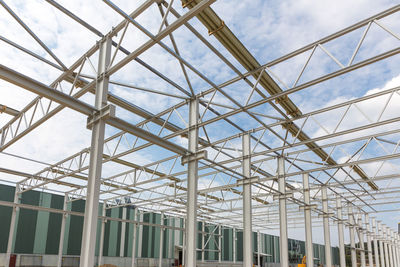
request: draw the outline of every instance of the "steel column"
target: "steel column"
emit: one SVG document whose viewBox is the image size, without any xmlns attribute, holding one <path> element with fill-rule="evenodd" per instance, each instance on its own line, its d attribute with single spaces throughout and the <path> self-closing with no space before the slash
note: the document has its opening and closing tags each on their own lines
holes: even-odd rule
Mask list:
<svg viewBox="0 0 400 267">
<path fill-rule="evenodd" d="M 387 234 L 387 230 L 386 225 L 383 225 L 383 231 L 384 247 L 384 251 L 385 261 L 386 267 L 392 267 L 390 262 L 389 259 L 388 241 Z"/>
<path fill-rule="evenodd" d="M 62 265 L 63 247 L 65 231 L 65 227 L 66 221 L 68 214 L 63 212 L 62 217 L 60 232 L 59 245 L 58 252 L 57 267 L 61 267 Z M 68 195 L 66 194 L 65 193 L 63 207 L 63 211 L 66 211 L 67 209 L 67 205 Z"/>
<path fill-rule="evenodd" d="M 359 245 L 360 251 L 360 255 L 361 267 L 366 267 L 365 249 L 364 242 L 364 232 L 362 222 L 362 215 L 360 212 L 358 215 L 357 221 L 358 227 Z"/>
<path fill-rule="evenodd" d="M 346 267 L 346 257 L 345 253 L 344 236 L 343 216 L 342 211 L 342 204 L 341 197 L 338 195 L 336 199 L 337 212 L 338 222 L 339 250 L 340 267 Z M 310 265 L 307 261 L 307 266 L 311 266 Z"/>
<path fill-rule="evenodd" d="M 131 255 L 132 253 L 131 263 L 131 267 L 135 267 L 136 265 L 136 246 L 137 228 L 137 223 L 134 223 L 133 226 L 133 231 L 132 246 L 132 250 Z M 140 220 L 139 210 L 136 208 L 135 207 L 134 213 L 134 217 L 137 222 L 141 221 Z"/>
<path fill-rule="evenodd" d="M 220 223 L 219 228 L 219 260 L 217 261 L 221 262 L 222 260 L 222 226 Z"/>
<path fill-rule="evenodd" d="M 120 251 L 119 253 L 120 257 L 124 257 L 125 246 L 126 228 L 126 222 L 121 222 L 121 226 L 120 241 Z M 122 218 L 125 219 L 126 219 L 127 213 L 127 209 L 128 208 L 124 207 L 122 209 Z"/>
<path fill-rule="evenodd" d="M 186 236 L 185 235 L 186 243 L 186 250 L 185 265 L 188 267 L 196 267 L 197 229 L 197 197 L 198 175 L 198 159 L 193 159 L 188 162 L 187 179 L 187 191 Z M 198 130 L 199 108 L 198 99 L 192 99 L 189 103 L 189 122 L 188 145 L 189 152 L 196 155 L 198 148 Z"/>
<path fill-rule="evenodd" d="M 321 189 L 322 195 L 322 199 L 323 213 L 324 211 L 323 218 L 324 237 L 325 245 L 325 251 L 326 267 L 332 267 L 332 261 L 331 242 L 330 235 L 329 216 L 328 201 L 327 188 L 326 186 L 322 186 L 322 191 Z"/>
<path fill-rule="evenodd" d="M 357 267 L 356 249 L 355 244 L 355 230 L 354 228 L 355 224 L 354 219 L 353 208 L 351 203 L 349 203 L 348 210 L 348 217 L 350 225 L 349 227 L 350 239 L 351 258 L 351 266 L 353 267 Z"/>
<path fill-rule="evenodd" d="M 233 263 L 236 263 L 236 247 L 237 243 L 236 240 L 236 228 L 233 228 Z"/>
<path fill-rule="evenodd" d="M 389 256 L 390 267 L 395 267 L 393 259 L 392 244 L 392 236 L 391 231 L 389 227 L 386 227 L 386 234 L 387 244 L 388 248 Z"/>
<path fill-rule="evenodd" d="M 102 218 L 101 223 L 101 230 L 99 244 L 99 249 L 98 262 L 98 266 L 101 266 L 102 264 L 103 255 L 104 247 L 104 239 L 105 229 L 106 219 L 104 218 Z M 106 204 L 104 201 L 102 211 L 102 216 L 105 217 L 106 215 Z"/>
<path fill-rule="evenodd" d="M 14 206 L 12 212 L 10 226 L 9 234 L 8 239 L 6 257 L 6 266 L 9 266 L 11 255 L 13 247 L 14 233 L 15 233 L 16 223 L 17 213 L 19 209 L 17 206 Z M 19 203 L 19 184 L 16 184 L 15 188 L 14 197 L 14 203 L 17 204 Z"/>
<path fill-rule="evenodd" d="M 162 267 L 163 251 L 163 236 L 165 228 L 163 227 L 164 223 L 164 215 L 165 214 L 161 213 L 161 220 L 160 225 L 161 223 L 160 230 L 160 235 L 159 252 L 159 259 L 158 266 L 161 267 Z"/>
<path fill-rule="evenodd" d="M 306 260 L 306 265 L 309 266 L 313 266 L 314 262 L 313 248 L 312 237 L 312 230 L 311 205 L 310 194 L 309 179 L 309 175 L 308 173 L 304 173 L 302 177 L 303 179 L 303 184 L 304 204 L 305 202 L 304 210 L 305 232 L 305 238 Z"/>
<path fill-rule="evenodd" d="M 257 266 L 260 267 L 261 267 L 260 262 L 260 244 L 261 246 L 260 239 L 260 231 L 257 231 Z"/>
<path fill-rule="evenodd" d="M 205 221 L 203 221 L 202 224 L 202 241 L 201 250 L 202 248 L 201 255 L 201 261 L 204 262 L 205 256 L 205 245 L 204 247 L 205 241 Z"/>
<path fill-rule="evenodd" d="M 105 119 L 100 119 L 93 123 L 91 144 L 89 172 L 88 177 L 87 192 L 82 239 L 80 263 L 80 267 L 94 267 L 94 259 L 96 240 L 97 223 L 98 219 L 99 195 L 101 179 L 102 162 L 105 127 Z M 96 86 L 95 106 L 98 110 L 107 105 L 108 86 L 109 78 L 106 74 L 106 71 L 110 61 L 111 44 L 111 40 L 109 37 L 105 37 L 100 43 L 98 67 L 98 78 Z"/>
<path fill-rule="evenodd" d="M 287 222 L 287 218 L 286 195 L 286 191 L 285 172 L 284 157 L 278 157 L 278 178 L 279 200 L 279 209 L 280 231 L 280 261 L 281 267 L 289 267 L 288 248 L 288 243 Z"/>
<path fill-rule="evenodd" d="M 243 159 L 242 164 L 243 176 L 245 177 L 243 182 L 243 267 L 253 266 L 253 260 L 252 237 L 252 222 L 251 183 L 245 180 L 247 179 L 249 180 L 251 176 L 251 144 L 250 133 L 245 133 L 242 138 Z"/>
<path fill-rule="evenodd" d="M 376 267 L 380 267 L 379 253 L 378 242 L 378 230 L 375 218 L 372 218 L 372 224 L 373 242 L 374 247 L 375 261 L 375 265 Z M 372 266 L 374 266 L 373 264 Z"/>
<path fill-rule="evenodd" d="M 385 265 L 385 259 L 384 248 L 384 244 L 383 240 L 384 238 L 383 233 L 382 226 L 381 222 L 378 222 L 378 227 L 379 245 L 380 257 L 381 263 L 381 267 L 390 267 Z"/>
<path fill-rule="evenodd" d="M 367 243 L 368 257 L 368 265 L 371 267 L 373 266 L 373 256 L 372 251 L 371 234 L 372 230 L 371 232 L 370 220 L 368 214 L 365 214 L 364 216 L 367 239 Z"/>
</svg>

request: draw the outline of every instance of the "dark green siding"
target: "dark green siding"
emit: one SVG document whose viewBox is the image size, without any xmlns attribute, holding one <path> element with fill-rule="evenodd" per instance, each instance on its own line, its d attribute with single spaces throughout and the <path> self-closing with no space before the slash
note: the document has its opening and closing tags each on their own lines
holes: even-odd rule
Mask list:
<svg viewBox="0 0 400 267">
<path fill-rule="evenodd" d="M 10 207 L 0 206 L 0 253 L 5 253 L 7 249 L 7 245 L 9 234 L 10 224 L 11 220 L 12 208 Z M 14 196 L 15 188 L 10 186 L 2 185 L 0 185 L 0 200 L 4 201 L 8 201 L 12 202 L 14 198 Z"/>
<path fill-rule="evenodd" d="M 50 213 L 49 217 L 48 232 L 46 243 L 46 254 L 58 254 L 58 251 L 60 235 L 62 216 L 62 214 L 60 214 Z M 63 207 L 64 197 L 56 195 L 52 195 L 51 200 L 51 208 L 61 209 L 62 211 Z"/>
</svg>

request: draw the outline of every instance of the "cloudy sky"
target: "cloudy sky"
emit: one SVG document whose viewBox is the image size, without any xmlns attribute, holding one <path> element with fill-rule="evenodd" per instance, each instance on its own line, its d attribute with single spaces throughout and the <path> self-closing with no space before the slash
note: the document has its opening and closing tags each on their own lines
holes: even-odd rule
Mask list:
<svg viewBox="0 0 400 267">
<path fill-rule="evenodd" d="M 313 0 L 287 1 L 248 0 L 219 0 L 211 6 L 262 65 L 306 45 L 389 8 L 399 2 L 390 0 L 317 1 Z M 0 167 L 15 169 L 29 173 L 35 173 L 46 167 L 90 146 L 90 131 L 86 129 L 86 116 L 64 109 L 41 126 L 5 150 L 0 156 Z M 66 66 L 70 66 L 99 40 L 97 36 L 69 18 L 44 1 L 38 0 L 27 1 L 15 0 L 5 2 L 14 11 Z M 400 72 L 399 55 L 291 95 L 291 99 L 304 113 L 400 85 Z M 175 36 L 181 55 L 214 83 L 219 84 L 235 77 L 234 73 L 187 30 L 183 28 L 176 31 Z M 0 42 L 0 63 L 49 85 L 60 75 L 60 71 L 19 51 L 4 42 Z M 102 1 L 69 0 L 58 2 L 104 34 L 121 21 L 121 17 Z M 0 7 L 0 35 L 24 47 L 54 63 L 54 59 L 16 22 L 4 8 Z M 112 79 L 147 88 L 152 88 L 180 96 L 186 96 L 133 61 Z M 181 101 L 175 98 L 151 94 L 124 87 L 111 85 L 111 92 L 155 114 Z M 156 45 L 139 57 L 184 88 L 188 87 L 182 74 L 177 60 Z M 377 26 L 372 25 L 354 62 L 362 60 L 398 47 L 400 41 Z M 37 96 L 0 80 L 0 104 L 21 110 Z M 363 32 L 363 28 L 327 44 L 326 48 L 345 66 L 348 62 Z M 353 112 L 343 120 L 342 129 L 351 128 L 356 122 L 361 125 L 377 119 L 377 111 L 385 107 L 386 99 L 378 99 L 374 102 L 365 102 L 359 106 L 360 111 Z M 300 82 L 305 82 L 340 67 L 318 47 Z M 306 53 L 287 62 L 273 66 L 270 70 L 279 77 L 282 85 L 292 85 L 298 74 L 308 54 Z M 136 19 L 139 23 L 149 29 L 153 34 L 157 33 L 161 20 L 158 7 L 154 5 Z M 206 28 L 194 18 L 191 23 L 197 30 L 240 70 L 245 71 L 213 36 L 208 36 Z M 132 51 L 148 39 L 145 35 L 129 25 L 122 45 Z M 319 124 L 307 124 L 308 134 L 313 137 L 324 135 L 335 128 L 335 123 L 327 120 L 328 115 L 318 118 Z M 251 89 L 239 83 L 225 89 L 235 100 L 243 101 Z M 145 164 L 157 159 L 152 153 L 156 151 L 149 149 L 128 158 L 139 164 Z M 395 13 L 381 22 L 400 36 L 400 14 Z M 388 118 L 398 116 L 399 100 L 395 94 L 383 114 Z M 190 71 L 189 75 L 195 92 L 206 91 L 210 86 Z M 134 1 L 114 0 L 128 14 L 144 1 Z M 97 67 L 96 53 L 85 65 L 81 72 L 94 77 L 95 73 L 91 66 Z M 396 227 L 400 215 L 381 214 L 377 216 L 392 227 Z M 231 128 L 220 127 L 220 131 L 209 133 L 215 138 L 233 134 Z M 345 161 L 354 151 L 355 147 L 348 147 L 338 155 L 337 161 Z M 118 109 L 119 116 L 133 123 L 140 119 Z M 314 229 L 314 242 L 324 242 L 320 229 Z M 376 156 L 379 144 L 375 144 L 366 152 L 369 157 Z M 8 115 L 0 113 L 0 126 L 5 125 L 12 117 Z M 249 128 L 255 125 L 238 116 L 235 121 Z M 289 236 L 293 238 L 303 238 L 302 230 L 291 230 Z M 392 172 L 395 167 L 386 164 L 379 174 Z M 184 128 L 185 123 L 174 113 L 174 123 Z M 104 172 L 105 177 L 114 174 L 115 170 L 111 164 Z M 181 13 L 186 12 L 181 7 L 180 1 L 175 0 L 173 7 Z M 27 161 L 14 157 L 9 154 L 35 159 L 40 162 Z M 93 96 L 86 95 L 81 99 L 93 105 Z M 16 177 L 2 174 L 0 179 L 15 181 Z M 117 130 L 107 127 L 107 137 L 116 134 Z M 217 95 L 216 102 L 229 104 L 221 96 Z M 336 229 L 332 229 L 333 242 L 337 244 Z M 370 171 L 374 174 L 378 166 L 373 165 Z M 164 43 L 171 47 L 171 42 L 166 38 Z M 123 57 L 117 54 L 115 63 Z M 186 146 L 186 139 L 181 139 L 181 144 Z M 183 109 L 181 114 L 185 117 L 187 110 Z M 169 16 L 170 22 L 175 19 Z"/>
</svg>

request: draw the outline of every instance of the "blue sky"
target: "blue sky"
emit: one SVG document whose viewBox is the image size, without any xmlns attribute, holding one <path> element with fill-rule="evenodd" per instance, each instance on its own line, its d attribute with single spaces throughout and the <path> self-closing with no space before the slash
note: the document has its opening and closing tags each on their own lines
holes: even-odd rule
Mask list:
<svg viewBox="0 0 400 267">
<path fill-rule="evenodd" d="M 282 1 L 220 0 L 213 4 L 213 8 L 262 65 L 294 50 L 386 9 L 394 5 L 393 1 L 342 0 L 333 2 L 304 0 L 298 1 Z M 400 85 L 399 55 L 293 94 L 290 97 L 304 113 L 335 103 L 362 96 L 373 90 Z M 96 42 L 97 37 L 50 6 L 41 1 L 7 1 L 10 6 L 52 50 L 68 67 Z M 7 152 L 38 159 L 48 163 L 54 163 L 90 145 L 90 133 L 86 128 L 86 118 L 69 110 L 64 110 L 43 125 L 9 148 Z M 219 84 L 237 76 L 186 29 L 182 28 L 176 31 L 174 35 L 182 56 L 213 82 Z M 52 82 L 61 72 L 17 51 L 4 43 L 0 43 L 0 63 L 46 83 Z M 101 1 L 58 1 L 63 5 L 104 33 L 121 21 L 121 17 Z M 183 94 L 135 62 L 131 62 L 112 79 L 183 96 Z M 157 113 L 179 102 L 177 99 L 142 92 L 118 86 L 111 86 L 110 91 L 153 113 Z M 139 57 L 188 90 L 177 60 L 156 45 Z M 49 60 L 54 60 L 0 7 L 0 34 L 5 37 L 32 50 Z M 399 46 L 399 41 L 373 24 L 355 61 L 356 62 Z M 34 95 L 0 80 L 1 103 L 18 109 L 22 108 L 33 99 Z M 328 43 L 325 47 L 345 65 L 363 32 L 361 29 L 334 42 Z M 319 49 L 312 59 L 301 83 L 338 68 L 337 64 Z M 292 84 L 306 57 L 307 53 L 283 64 L 278 64 L 270 69 L 286 83 Z M 162 19 L 155 4 L 136 20 L 155 34 Z M 206 29 L 196 18 L 190 23 L 228 59 L 240 70 L 245 71 L 215 38 L 208 35 Z M 17 168 L 27 172 L 39 171 L 44 165 L 17 160 L 8 156 L 0 155 L 4 167 Z M 148 39 L 130 24 L 122 45 L 133 50 Z M 158 153 L 168 156 L 166 151 L 155 148 L 132 154 L 128 159 L 142 164 L 159 159 Z M 227 135 L 232 135 L 238 131 L 223 121 L 210 126 L 210 139 L 215 140 Z M 251 90 L 244 82 L 227 87 L 223 90 L 242 104 Z M 191 72 L 187 71 L 195 92 L 206 91 L 211 86 Z M 247 129 L 260 126 L 245 115 L 239 115 L 231 119 Z M 366 118 L 356 111 L 343 122 L 343 129 L 351 127 L 354 122 L 365 123 Z M 382 22 L 399 34 L 400 14 L 395 14 Z M 128 13 L 138 6 L 141 1 L 114 1 Z M 319 126 L 310 122 L 305 129 L 310 136 L 325 134 Z M 345 152 L 335 150 L 336 159 L 344 158 L 358 148 L 353 145 L 345 147 Z M 365 104 L 362 108 L 373 117 L 374 111 L 370 106 L 376 108 L 384 102 Z M 139 118 L 118 109 L 123 118 L 133 123 L 138 122 Z M 268 132 L 263 140 L 272 146 L 281 143 Z M 174 112 L 170 121 L 184 128 L 186 124 Z M 366 155 L 373 156 L 378 154 L 378 143 L 369 147 Z M 276 115 L 273 109 L 264 105 L 254 110 Z M 386 113 L 390 117 L 396 116 L 396 105 L 392 103 Z M 321 124 L 330 129 L 334 128 L 331 122 L 321 117 Z M 106 176 L 117 172 L 111 165 L 103 170 Z M 218 92 L 216 102 L 231 105 Z M 90 65 L 86 64 L 82 73 L 94 75 Z M 178 109 L 183 118 L 187 118 L 187 106 Z M 11 117 L 1 114 L 0 125 L 8 121 Z M 302 231 L 289 231 L 294 238 L 302 236 Z M 89 103 L 94 103 L 91 94 L 81 98 Z M 179 0 L 173 5 L 178 11 L 183 12 Z M 108 126 L 106 135 L 111 136 L 116 130 Z M 322 234 L 314 234 L 315 241 L 322 242 Z M 231 145 L 240 148 L 239 140 L 234 140 Z M 186 139 L 176 138 L 177 142 L 186 145 Z M 97 66 L 96 54 L 89 59 Z M 171 42 L 165 37 L 164 43 L 171 47 Z M 229 110 L 222 108 L 215 108 L 223 113 Z M 213 118 L 208 111 L 204 119 Z M 393 228 L 397 221 L 388 220 Z M 388 215 L 380 215 L 382 219 L 389 219 Z M 116 63 L 123 55 L 117 54 Z M 261 99 L 256 96 L 250 100 L 255 101 Z M 279 125 L 275 131 L 283 132 Z M 372 173 L 377 166 L 371 166 Z M 219 130 L 212 132 L 211 127 Z M 317 158 L 310 154 L 311 159 Z M 159 129 L 153 125 L 153 130 Z"/>
</svg>

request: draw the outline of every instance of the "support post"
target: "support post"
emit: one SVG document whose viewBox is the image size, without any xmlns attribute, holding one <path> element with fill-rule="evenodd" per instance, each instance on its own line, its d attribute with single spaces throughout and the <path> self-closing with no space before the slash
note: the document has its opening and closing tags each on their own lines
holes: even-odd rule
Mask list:
<svg viewBox="0 0 400 267">
<path fill-rule="evenodd" d="M 325 247 L 325 251 L 326 267 L 332 267 L 332 261 L 331 242 L 330 235 L 329 216 L 328 203 L 327 188 L 326 186 L 322 186 L 322 199 L 323 213 L 324 211 L 323 217 L 324 235 Z"/>
<path fill-rule="evenodd" d="M 386 236 L 388 249 L 389 255 L 389 259 L 390 267 L 395 267 L 394 264 L 393 260 L 392 245 L 392 239 L 390 229 L 389 227 L 386 227 Z"/>
<path fill-rule="evenodd" d="M 223 262 L 222 261 L 222 226 L 220 223 L 219 228 L 219 263 Z"/>
<path fill-rule="evenodd" d="M 236 240 L 237 242 L 236 237 L 236 228 L 233 228 L 233 263 L 236 263 L 236 244 L 237 246 Z"/>
<path fill-rule="evenodd" d="M 87 195 L 85 209 L 80 261 L 80 267 L 94 267 L 94 259 L 96 240 L 99 200 L 99 195 L 101 179 L 102 161 L 104 141 L 105 125 L 105 120 L 100 118 L 92 124 L 92 132 L 89 169 L 87 188 Z M 107 105 L 108 86 L 109 78 L 106 74 L 106 71 L 110 61 L 111 47 L 111 39 L 106 35 L 100 43 L 98 67 L 98 74 L 96 88 L 95 107 L 99 110 Z"/>
<path fill-rule="evenodd" d="M 278 157 L 278 187 L 280 195 L 279 198 L 279 208 L 280 230 L 280 261 L 281 267 L 289 267 L 288 248 L 287 220 L 286 194 L 285 170 L 284 161 L 284 157 Z"/>
<path fill-rule="evenodd" d="M 65 231 L 65 226 L 67 217 L 67 213 L 62 213 L 62 217 L 60 233 L 59 245 L 58 252 L 57 267 L 61 267 L 62 265 L 63 247 Z M 64 198 L 63 209 L 64 212 L 67 210 L 68 196 L 68 194 L 65 194 Z"/>
<path fill-rule="evenodd" d="M 372 218 L 372 223 L 373 241 L 374 248 L 375 260 L 375 265 L 376 267 L 380 267 L 379 251 L 378 244 L 378 230 L 375 218 Z M 372 266 L 374 266 L 373 264 Z"/>
<path fill-rule="evenodd" d="M 371 267 L 373 266 L 373 256 L 372 251 L 371 234 L 372 230 L 371 232 L 370 220 L 368 214 L 365 214 L 364 216 L 367 239 L 367 243 L 368 257 L 368 265 Z"/>
<path fill-rule="evenodd" d="M 346 267 L 345 244 L 344 246 L 344 230 L 343 219 L 342 206 L 342 202 L 340 196 L 338 195 L 336 199 L 337 212 L 338 220 L 338 224 L 339 252 L 340 267 Z M 310 266 L 308 263 L 306 264 L 309 266 Z"/>
<path fill-rule="evenodd" d="M 161 267 L 162 267 L 163 251 L 163 236 L 165 228 L 163 227 L 164 223 L 164 215 L 165 214 L 161 213 L 161 218 L 160 235 L 159 252 L 159 259 L 158 266 Z"/>
<path fill-rule="evenodd" d="M 132 246 L 132 250 L 131 255 L 132 253 L 131 263 L 131 267 L 135 267 L 136 265 L 136 246 L 137 228 L 137 223 L 135 222 L 133 225 L 133 235 Z M 135 221 L 139 222 L 140 222 L 140 218 L 139 211 L 136 207 L 134 210 L 134 217 L 136 218 Z"/>
<path fill-rule="evenodd" d="M 309 266 L 313 266 L 314 264 L 313 246 L 312 239 L 312 228 L 311 207 L 310 193 L 309 180 L 309 175 L 308 173 L 304 173 L 302 177 L 303 179 L 304 200 L 305 204 L 304 209 L 305 231 L 305 238 L 306 260 L 306 265 Z"/>
<path fill-rule="evenodd" d="M 243 267 L 253 266 L 253 262 L 252 235 L 252 217 L 251 194 L 251 184 L 248 182 L 244 182 L 243 185 L 243 247 Z M 242 141 L 243 157 L 242 165 L 243 175 L 244 179 L 250 179 L 251 175 L 251 156 L 250 154 L 251 150 L 250 135 L 251 134 L 247 133 L 243 135 Z"/>
<path fill-rule="evenodd" d="M 390 267 L 385 265 L 385 259 L 384 246 L 383 237 L 384 239 L 383 233 L 382 226 L 381 222 L 378 222 L 378 227 L 379 241 L 380 257 L 381 263 L 381 267 Z"/>
<path fill-rule="evenodd" d="M 124 257 L 125 246 L 126 228 L 126 222 L 121 222 L 121 226 L 120 241 L 120 254 L 119 252 L 120 257 Z M 127 213 L 127 209 L 128 208 L 124 207 L 122 209 L 122 218 L 125 219 L 126 219 Z"/>
<path fill-rule="evenodd" d="M 186 248 L 185 267 L 196 267 L 197 223 L 197 197 L 198 175 L 198 159 L 194 158 L 188 162 L 187 194 L 187 202 L 186 235 L 185 237 L 186 241 Z M 192 99 L 189 103 L 189 122 L 188 145 L 188 149 L 191 153 L 196 154 L 198 149 L 198 130 L 199 106 L 197 99 Z"/>
<path fill-rule="evenodd" d="M 257 266 L 260 267 L 261 267 L 260 260 L 260 251 L 261 247 L 260 236 L 260 231 L 257 231 Z"/>
<path fill-rule="evenodd" d="M 365 249 L 364 242 L 364 230 L 362 224 L 362 213 L 359 213 L 358 216 L 357 220 L 358 228 L 359 243 L 360 251 L 360 255 L 361 267 L 366 267 Z"/>
<path fill-rule="evenodd" d="M 10 262 L 11 255 L 13 247 L 14 234 L 16 226 L 16 223 L 17 213 L 19 209 L 17 206 L 14 206 L 12 212 L 10 226 L 8 241 L 7 245 L 6 260 L 5 266 L 9 266 Z M 18 182 L 15 187 L 14 198 L 14 204 L 19 204 L 19 200 L 20 190 Z"/>
<path fill-rule="evenodd" d="M 202 243 L 201 250 L 202 248 L 201 255 L 201 261 L 204 262 L 205 256 L 205 245 L 204 247 L 205 241 L 205 221 L 203 221 L 202 224 Z"/>
<path fill-rule="evenodd" d="M 354 219 L 353 208 L 351 203 L 349 203 L 348 210 L 348 215 L 350 226 L 349 225 L 350 240 L 351 258 L 351 267 L 357 267 L 356 249 L 355 244 L 355 231 L 354 226 L 355 224 Z"/>
<path fill-rule="evenodd" d="M 388 242 L 386 225 L 384 225 L 383 227 L 383 231 L 384 247 L 385 262 L 385 266 L 388 267 L 392 267 L 389 260 L 389 257 Z"/>
<path fill-rule="evenodd" d="M 100 266 L 104 263 L 102 263 L 103 259 L 104 243 L 104 239 L 105 229 L 106 219 L 104 218 L 102 218 L 101 223 L 101 230 L 99 244 L 99 249 L 98 262 L 98 266 Z M 104 201 L 102 211 L 102 216 L 105 217 L 106 215 L 106 204 Z"/>
</svg>

